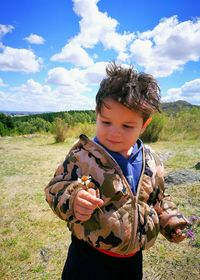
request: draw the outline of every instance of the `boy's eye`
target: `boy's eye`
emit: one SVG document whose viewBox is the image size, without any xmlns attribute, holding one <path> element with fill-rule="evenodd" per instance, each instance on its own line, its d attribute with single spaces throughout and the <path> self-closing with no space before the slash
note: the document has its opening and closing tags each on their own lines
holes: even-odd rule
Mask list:
<svg viewBox="0 0 200 280">
<path fill-rule="evenodd" d="M 135 127 L 127 125 L 124 124 L 123 126 L 124 128 L 133 129 Z"/>
<path fill-rule="evenodd" d="M 112 123 L 108 121 L 102 121 L 102 124 L 106 125 L 110 125 Z"/>
</svg>

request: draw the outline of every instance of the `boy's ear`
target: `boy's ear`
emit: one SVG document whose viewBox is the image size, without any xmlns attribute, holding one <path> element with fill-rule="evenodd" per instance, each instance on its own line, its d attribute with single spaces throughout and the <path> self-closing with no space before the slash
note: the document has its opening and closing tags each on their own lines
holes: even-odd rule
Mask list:
<svg viewBox="0 0 200 280">
<path fill-rule="evenodd" d="M 152 117 L 149 117 L 143 125 L 143 129 L 147 129 L 145 128 L 151 123 L 152 119 Z"/>
</svg>

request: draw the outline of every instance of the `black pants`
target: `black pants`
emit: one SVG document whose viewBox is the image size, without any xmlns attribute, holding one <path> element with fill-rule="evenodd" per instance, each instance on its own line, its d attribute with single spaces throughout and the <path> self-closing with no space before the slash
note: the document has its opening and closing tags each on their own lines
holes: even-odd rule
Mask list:
<svg viewBox="0 0 200 280">
<path fill-rule="evenodd" d="M 142 252 L 140 251 L 136 253 L 133 257 L 124 258 L 112 257 L 104 254 L 91 247 L 90 245 L 83 241 L 81 241 L 74 237 L 72 237 L 72 242 L 69 248 L 68 253 L 67 259 L 62 273 L 62 280 L 85 280 L 83 279 L 92 280 L 141 280 L 142 278 Z"/>
</svg>

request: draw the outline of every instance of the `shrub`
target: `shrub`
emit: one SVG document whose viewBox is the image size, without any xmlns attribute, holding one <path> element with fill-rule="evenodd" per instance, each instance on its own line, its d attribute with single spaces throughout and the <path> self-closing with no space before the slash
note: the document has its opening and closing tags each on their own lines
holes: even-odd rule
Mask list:
<svg viewBox="0 0 200 280">
<path fill-rule="evenodd" d="M 145 142 L 154 142 L 158 141 L 160 134 L 164 126 L 165 121 L 165 117 L 159 114 L 155 114 L 152 121 L 147 127 L 145 131 L 141 136 L 141 139 Z"/>
<path fill-rule="evenodd" d="M 55 137 L 56 143 L 64 142 L 67 136 L 68 126 L 63 119 L 60 118 L 56 118 L 55 121 L 55 129 L 54 127 L 55 133 Z"/>
<path fill-rule="evenodd" d="M 67 135 L 70 138 L 78 138 L 80 134 L 84 134 L 88 136 L 89 137 L 94 137 L 95 133 L 95 126 L 94 124 L 86 123 L 79 123 L 75 125 L 74 126 L 69 128 Z"/>
<path fill-rule="evenodd" d="M 0 136 L 4 136 L 7 135 L 7 131 L 3 123 L 1 121 L 0 124 Z"/>
<path fill-rule="evenodd" d="M 183 110 L 173 115 L 167 116 L 165 118 L 165 123 L 164 128 L 161 133 L 160 138 L 162 140 L 178 140 L 176 139 L 183 140 L 195 140 L 200 139 L 200 132 L 199 134 L 200 128 L 200 122 L 198 121 L 200 118 L 200 109 L 198 108 L 193 108 L 191 109 Z"/>
</svg>

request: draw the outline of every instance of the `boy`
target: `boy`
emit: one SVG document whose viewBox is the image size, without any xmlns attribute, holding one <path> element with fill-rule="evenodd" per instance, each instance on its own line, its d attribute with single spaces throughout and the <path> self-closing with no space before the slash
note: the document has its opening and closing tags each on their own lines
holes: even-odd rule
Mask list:
<svg viewBox="0 0 200 280">
<path fill-rule="evenodd" d="M 145 146 L 139 138 L 151 120 L 151 115 L 159 109 L 160 98 L 158 85 L 153 77 L 147 74 L 139 74 L 132 68 L 124 68 L 111 62 L 106 69 L 107 76 L 101 83 L 96 98 L 96 112 L 97 116 L 96 129 L 96 137 L 90 141 L 85 135 L 81 135 L 79 140 L 71 149 L 62 165 L 58 167 L 54 177 L 45 189 L 47 201 L 55 213 L 62 219 L 67 221 L 68 228 L 72 231 L 72 242 L 68 251 L 68 255 L 62 275 L 62 279 L 76 280 L 80 278 L 85 279 L 131 279 L 138 280 L 142 279 L 142 250 L 147 249 L 153 245 L 160 231 L 169 240 L 177 243 L 183 240 L 184 236 L 181 231 L 187 224 L 187 220 L 180 214 L 168 195 L 164 195 L 163 165 L 157 156 L 150 148 Z"/>
</svg>

